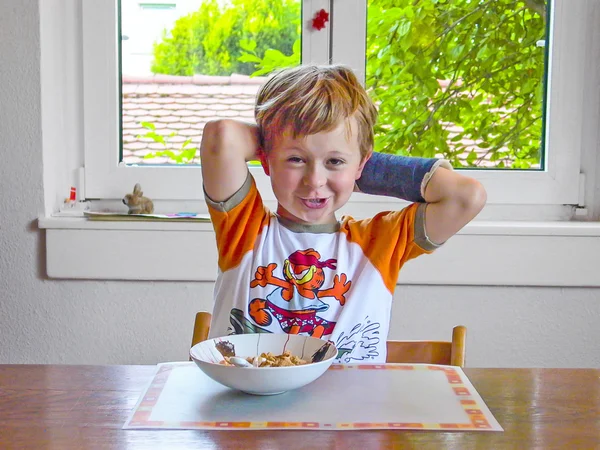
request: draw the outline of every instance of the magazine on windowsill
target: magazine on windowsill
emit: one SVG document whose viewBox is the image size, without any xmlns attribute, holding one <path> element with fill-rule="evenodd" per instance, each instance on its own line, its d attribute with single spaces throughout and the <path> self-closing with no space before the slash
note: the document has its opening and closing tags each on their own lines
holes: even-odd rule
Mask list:
<svg viewBox="0 0 600 450">
<path fill-rule="evenodd" d="M 206 213 L 200 213 L 186 212 L 167 214 L 131 214 L 115 212 L 101 212 L 85 211 L 84 216 L 91 220 L 116 221 L 165 221 L 188 222 L 210 222 L 210 216 Z"/>
</svg>

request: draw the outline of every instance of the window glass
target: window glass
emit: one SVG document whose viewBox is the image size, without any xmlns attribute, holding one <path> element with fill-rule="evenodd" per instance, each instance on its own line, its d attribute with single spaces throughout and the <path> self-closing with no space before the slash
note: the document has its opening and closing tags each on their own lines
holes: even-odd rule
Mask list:
<svg viewBox="0 0 600 450">
<path fill-rule="evenodd" d="M 545 42 L 548 31 L 549 6 L 545 0 L 514 1 L 464 0 L 368 0 L 366 85 L 379 105 L 380 116 L 376 133 L 376 151 L 426 157 L 441 156 L 451 160 L 453 167 L 544 170 L 544 116 L 547 75 Z"/>
<path fill-rule="evenodd" d="M 121 161 L 128 165 L 198 164 L 202 130 L 207 121 L 220 118 L 235 118 L 252 121 L 255 96 L 266 75 L 274 68 L 298 64 L 300 59 L 301 0 L 183 0 L 168 2 L 141 2 L 133 0 L 120 0 L 121 45 L 120 50 L 121 82 Z"/>
</svg>

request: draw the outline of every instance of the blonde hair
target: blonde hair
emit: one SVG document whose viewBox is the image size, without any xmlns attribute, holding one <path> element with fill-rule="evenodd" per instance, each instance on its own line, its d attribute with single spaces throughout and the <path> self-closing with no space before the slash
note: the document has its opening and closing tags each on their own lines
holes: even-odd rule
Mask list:
<svg viewBox="0 0 600 450">
<path fill-rule="evenodd" d="M 276 72 L 261 88 L 258 93 L 255 108 L 255 117 L 260 133 L 263 148 L 268 154 L 275 139 L 286 130 L 290 130 L 294 139 L 334 129 L 342 120 L 346 121 L 348 136 L 350 133 L 350 119 L 356 120 L 361 157 L 363 158 L 372 150 L 374 141 L 373 130 L 377 117 L 377 111 L 375 105 L 350 68 L 339 65 L 302 65 Z"/>
</svg>

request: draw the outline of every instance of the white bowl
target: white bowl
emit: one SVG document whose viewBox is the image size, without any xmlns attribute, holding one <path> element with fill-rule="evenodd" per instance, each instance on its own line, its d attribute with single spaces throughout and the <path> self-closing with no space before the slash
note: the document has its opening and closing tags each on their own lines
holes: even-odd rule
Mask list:
<svg viewBox="0 0 600 450">
<path fill-rule="evenodd" d="M 207 340 L 197 344 L 191 348 L 190 353 L 191 358 L 204 373 L 214 380 L 230 388 L 257 395 L 268 395 L 277 394 L 299 388 L 319 378 L 331 365 L 338 352 L 333 343 L 329 349 L 322 361 L 298 366 L 278 367 L 238 367 L 219 364 L 224 359 L 214 345 L 222 341 L 228 341 L 234 345 L 236 356 L 244 357 L 252 357 L 257 356 L 264 352 L 270 352 L 275 355 L 283 354 L 284 349 L 310 362 L 314 353 L 324 345 L 326 341 L 306 336 L 281 334 L 261 333 L 259 334 L 243 334 L 226 336 Z"/>
</svg>

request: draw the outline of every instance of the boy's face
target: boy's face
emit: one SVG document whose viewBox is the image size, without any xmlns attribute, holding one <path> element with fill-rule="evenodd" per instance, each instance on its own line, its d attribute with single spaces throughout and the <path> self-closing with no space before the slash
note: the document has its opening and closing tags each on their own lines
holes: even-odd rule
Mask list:
<svg viewBox="0 0 600 450">
<path fill-rule="evenodd" d="M 357 137 L 356 123 L 351 119 L 352 131 L 348 136 L 345 122 L 341 121 L 335 129 L 292 140 L 290 133 L 286 132 L 275 140 L 268 155 L 263 163 L 264 170 L 271 178 L 271 183 L 278 202 L 277 214 L 298 223 L 307 224 L 324 224 L 336 222 L 335 212 L 346 203 L 354 190 L 355 182 L 360 176 L 368 157 L 362 161 Z"/>
</svg>

